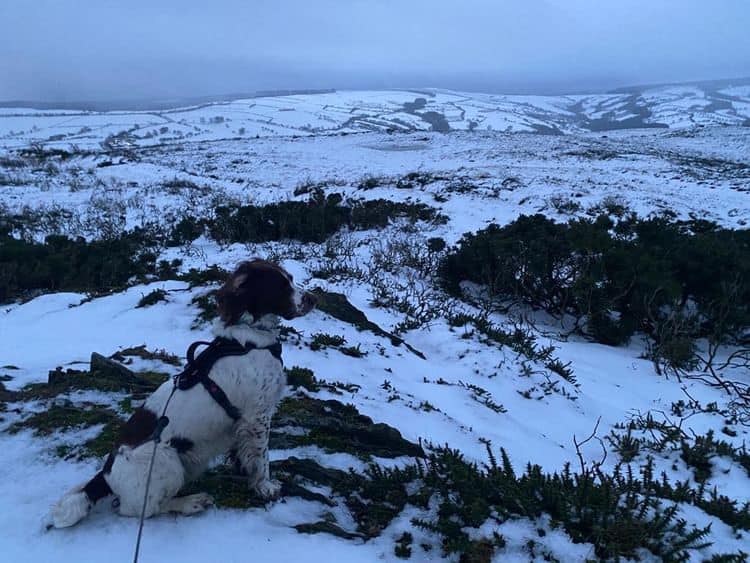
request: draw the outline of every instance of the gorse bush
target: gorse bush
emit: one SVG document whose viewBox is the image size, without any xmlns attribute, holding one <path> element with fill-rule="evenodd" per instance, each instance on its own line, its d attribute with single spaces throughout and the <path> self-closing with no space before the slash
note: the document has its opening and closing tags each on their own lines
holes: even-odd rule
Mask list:
<svg viewBox="0 0 750 563">
<path fill-rule="evenodd" d="M 293 239 L 302 242 L 323 242 L 344 227 L 356 230 L 362 230 L 386 227 L 393 219 L 404 218 L 412 222 L 423 221 L 446 222 L 447 218 L 437 213 L 435 209 L 424 204 L 400 203 L 381 199 L 344 203 L 341 194 L 332 194 L 325 196 L 321 190 L 315 190 L 307 202 L 287 201 L 261 206 L 220 206 L 215 209 L 215 217 L 211 219 L 185 218 L 175 226 L 171 240 L 177 244 L 190 242 L 204 233 L 220 243 L 251 242 L 263 242 Z"/>
<path fill-rule="evenodd" d="M 125 287 L 131 278 L 144 279 L 146 275 L 157 272 L 157 256 L 154 250 L 155 242 L 149 235 L 137 229 L 118 239 L 87 242 L 83 238 L 73 239 L 57 235 L 49 235 L 43 243 L 29 242 L 0 234 L 0 304 L 22 295 L 31 295 L 40 291 L 79 291 L 102 292 Z"/>
<path fill-rule="evenodd" d="M 466 552 L 471 543 L 465 528 L 478 528 L 488 520 L 500 523 L 514 517 L 537 518 L 547 513 L 554 524 L 561 525 L 574 543 L 592 543 L 598 558 L 607 560 L 635 556 L 638 550 L 645 549 L 667 561 L 684 561 L 690 551 L 706 546 L 710 526 L 702 529 L 688 527 L 685 521 L 678 518 L 678 507 L 664 504 L 653 492 L 653 479 L 650 465 L 645 466 L 641 479 L 628 470 L 616 469 L 612 476 L 588 471 L 576 473 L 567 465 L 561 473 L 545 474 L 539 466 L 528 465 L 522 476 L 516 474 L 505 451 L 501 449 L 501 459 L 499 464 L 490 451 L 490 462 L 484 469 L 468 461 L 457 451 L 444 448 L 429 456 L 422 478 L 427 491 L 422 491 L 422 498 L 436 496 L 439 502 L 436 516 L 427 520 L 415 520 L 415 524 L 442 536 L 444 554 Z"/>
<path fill-rule="evenodd" d="M 499 301 L 523 303 L 560 317 L 572 315 L 583 332 L 600 342 L 614 345 L 624 343 L 639 330 L 652 339 L 652 353 L 677 366 L 686 367 L 694 360 L 694 339 L 705 338 L 716 345 L 734 342 L 750 324 L 750 232 L 725 229 L 704 221 L 676 221 L 667 215 L 643 220 L 631 215 L 615 222 L 606 214 L 593 219 L 578 219 L 566 224 L 556 223 L 541 215 L 521 217 L 507 226 L 492 225 L 476 233 L 465 235 L 443 261 L 440 271 L 445 287 L 454 294 L 461 294 L 461 282 L 470 281 L 484 286 L 491 297 Z"/>
<path fill-rule="evenodd" d="M 395 220 L 446 222 L 447 218 L 425 204 L 397 203 L 384 200 L 359 201 L 345 204 L 339 194 L 324 196 L 317 190 L 308 202 L 283 202 L 259 206 L 219 207 L 214 210 L 213 218 L 201 219 L 186 217 L 170 227 L 155 225 L 115 234 L 107 233 L 106 240 L 87 241 L 82 238 L 72 239 L 58 234 L 47 236 L 44 244 L 15 238 L 27 231 L 27 223 L 39 221 L 36 216 L 0 214 L 0 303 L 39 292 L 66 291 L 104 292 L 125 287 L 131 278 L 141 281 L 151 278 L 176 278 L 175 268 L 163 269 L 157 262 L 158 251 L 166 247 L 188 244 L 204 234 L 221 243 L 263 242 L 292 239 L 302 242 L 321 242 L 345 227 L 356 230 L 384 227 Z"/>
<path fill-rule="evenodd" d="M 444 556 L 459 555 L 462 561 L 471 559 L 480 543 L 487 557 L 478 560 L 488 561 L 495 555 L 501 555 L 507 541 L 498 533 L 486 537 L 486 523 L 501 524 L 509 520 L 527 518 L 533 521 L 547 514 L 552 528 L 562 528 L 574 543 L 588 543 L 593 545 L 592 560 L 638 559 L 648 553 L 665 561 L 685 561 L 711 543 L 709 537 L 711 525 L 698 529 L 680 518 L 678 505 L 671 502 L 674 492 L 665 475 L 655 476 L 653 460 L 649 459 L 638 472 L 619 464 L 610 475 L 589 467 L 576 471 L 568 465 L 559 473 L 547 474 L 537 465 L 528 464 L 522 473 L 516 473 L 504 449 L 498 461 L 488 446 L 489 463 L 480 465 L 465 459 L 461 453 L 446 446 L 432 449 L 424 460 L 402 468 L 387 469 L 372 465 L 362 476 L 351 471 L 348 478 L 334 485 L 334 492 L 345 496 L 347 507 L 357 523 L 359 532 L 368 537 L 379 534 L 407 504 L 423 510 L 423 516 L 412 519 L 412 524 L 432 532 L 439 539 Z M 407 557 L 409 544 L 402 536 L 395 544 L 396 555 Z M 722 555 L 737 561 L 745 561 L 744 553 Z M 727 513 L 736 514 L 736 507 L 729 507 Z"/>
</svg>

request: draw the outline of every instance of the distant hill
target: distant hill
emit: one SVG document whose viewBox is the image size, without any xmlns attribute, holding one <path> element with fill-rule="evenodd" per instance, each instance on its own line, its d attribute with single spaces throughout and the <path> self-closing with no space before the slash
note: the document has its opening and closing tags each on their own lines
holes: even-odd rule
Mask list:
<svg viewBox="0 0 750 563">
<path fill-rule="evenodd" d="M 507 95 L 459 92 L 439 89 L 351 91 L 317 90 L 260 92 L 249 95 L 104 104 L 31 104 L 19 101 L 0 104 L 0 146 L 13 147 L 33 142 L 58 144 L 98 145 L 105 141 L 123 146 L 159 144 L 190 139 L 194 141 L 250 136 L 256 137 L 360 133 L 368 131 L 440 131 L 463 130 L 517 132 L 556 134 L 641 128 L 685 128 L 715 126 L 750 126 L 750 81 L 744 79 L 632 87 L 605 93 L 551 96 Z"/>
</svg>

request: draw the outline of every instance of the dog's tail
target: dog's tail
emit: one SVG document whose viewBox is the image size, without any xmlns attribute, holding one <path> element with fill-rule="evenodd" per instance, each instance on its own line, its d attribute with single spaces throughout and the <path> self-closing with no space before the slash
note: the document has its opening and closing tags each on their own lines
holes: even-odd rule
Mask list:
<svg viewBox="0 0 750 563">
<path fill-rule="evenodd" d="M 89 481 L 70 490 L 51 508 L 51 525 L 56 528 L 63 528 L 73 526 L 87 516 L 94 504 L 99 500 L 113 493 L 104 477 L 104 472 L 100 471 Z"/>
</svg>

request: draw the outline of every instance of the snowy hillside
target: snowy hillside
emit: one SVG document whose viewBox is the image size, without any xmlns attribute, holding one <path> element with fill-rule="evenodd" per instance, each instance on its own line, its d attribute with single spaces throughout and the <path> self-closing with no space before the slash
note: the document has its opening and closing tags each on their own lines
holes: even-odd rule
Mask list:
<svg viewBox="0 0 750 563">
<path fill-rule="evenodd" d="M 45 142 L 60 146 L 73 143 L 82 148 L 97 147 L 106 139 L 117 145 L 147 145 L 237 137 L 350 133 L 372 131 L 459 130 L 561 133 L 655 127 L 681 128 L 722 125 L 746 125 L 750 123 L 750 91 L 746 80 L 716 84 L 663 86 L 603 94 L 559 96 L 524 96 L 490 95 L 429 89 L 417 91 L 348 91 L 240 99 L 177 109 L 130 112 L 91 112 L 67 110 L 36 110 L 8 107 L 0 108 L 0 146 L 17 147 L 33 142 Z"/>
<path fill-rule="evenodd" d="M 715 229 L 747 229 L 750 212 L 750 88 L 669 86 L 607 95 L 546 97 L 500 96 L 437 91 L 348 92 L 249 99 L 167 111 L 98 113 L 0 108 L 0 259 L 0 423 L 0 549 L 7 561 L 130 559 L 138 523 L 115 515 L 105 501 L 77 528 L 45 531 L 47 509 L 64 491 L 95 474 L 119 423 L 157 382 L 179 371 L 188 344 L 211 336 L 211 292 L 237 263 L 254 255 L 278 260 L 306 287 L 324 295 L 319 311 L 285 324 L 284 363 L 290 370 L 290 389 L 276 420 L 272 449 L 273 470 L 285 484 L 285 499 L 265 506 L 248 498 L 225 464 L 195 486 L 214 493 L 218 505 L 198 517 L 154 517 L 145 527 L 141 561 L 259 561 L 457 560 L 469 552 L 476 561 L 584 561 L 610 558 L 713 560 L 712 556 L 750 551 L 750 478 L 747 351 L 740 339 L 720 345 L 714 364 L 734 387 L 720 385 L 697 365 L 670 371 L 653 360 L 650 336 L 638 331 L 618 346 L 595 341 L 566 310 L 561 315 L 524 303 L 495 303 L 475 283 L 451 292 L 440 266 L 466 232 L 513 224 L 522 215 L 542 214 L 560 224 L 576 219 L 671 213 L 670 220 L 708 220 Z M 587 524 L 587 513 L 552 513 L 580 492 L 573 482 L 521 477 L 530 462 L 549 475 L 570 470 L 593 480 L 592 491 L 629 491 L 633 508 L 616 496 L 599 524 Z M 481 493 L 508 487 L 487 507 L 481 499 L 451 515 L 445 487 L 460 486 L 461 474 Z M 133 370 L 133 380 L 110 380 L 88 363 L 94 351 Z M 445 445 L 490 468 L 482 478 L 439 447 Z M 341 223 L 319 232 L 315 211 L 322 207 Z M 492 467 L 503 448 L 516 474 Z M 679 512 L 662 525 L 652 520 L 674 504 Z M 696 354 L 705 358 L 710 339 L 696 339 Z M 711 528 L 680 544 L 691 529 Z M 630 469 L 637 483 L 616 480 Z"/>
</svg>

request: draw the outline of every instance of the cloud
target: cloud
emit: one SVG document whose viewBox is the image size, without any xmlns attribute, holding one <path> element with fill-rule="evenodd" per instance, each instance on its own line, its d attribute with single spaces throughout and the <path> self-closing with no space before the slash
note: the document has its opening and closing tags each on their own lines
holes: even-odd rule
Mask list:
<svg viewBox="0 0 750 563">
<path fill-rule="evenodd" d="M 709 3 L 693 0 L 640 0 L 605 2 L 598 0 L 430 0 L 276 0 L 159 1 L 63 0 L 2 0 L 0 12 L 0 99 L 123 99 L 217 94 L 279 88 L 371 88 L 428 86 L 495 91 L 574 91 L 611 88 L 633 83 L 707 79 L 750 74 L 750 4 L 743 0 L 719 0 Z"/>
</svg>

